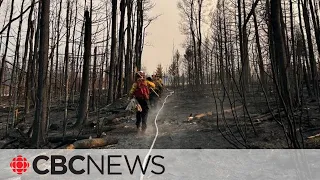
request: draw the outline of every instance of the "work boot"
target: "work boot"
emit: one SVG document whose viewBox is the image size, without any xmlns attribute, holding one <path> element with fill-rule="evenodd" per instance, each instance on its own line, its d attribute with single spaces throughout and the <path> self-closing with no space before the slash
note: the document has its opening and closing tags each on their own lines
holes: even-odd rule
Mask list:
<svg viewBox="0 0 320 180">
<path fill-rule="evenodd" d="M 146 130 L 147 127 L 143 125 L 141 129 L 141 133 L 144 134 L 145 134 Z"/>
<path fill-rule="evenodd" d="M 141 127 L 139 125 L 135 126 L 137 127 L 137 132 L 141 131 Z"/>
<path fill-rule="evenodd" d="M 138 138 L 142 136 L 143 136 L 144 133 L 143 132 L 142 128 L 140 126 L 138 129 L 137 127 L 137 132 L 136 137 Z"/>
</svg>

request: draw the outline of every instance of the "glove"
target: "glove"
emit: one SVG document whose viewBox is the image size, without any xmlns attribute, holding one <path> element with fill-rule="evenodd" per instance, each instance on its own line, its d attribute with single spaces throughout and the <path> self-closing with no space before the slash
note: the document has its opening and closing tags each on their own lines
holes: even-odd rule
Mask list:
<svg viewBox="0 0 320 180">
<path fill-rule="evenodd" d="M 142 112 L 142 108 L 138 103 L 136 106 L 137 111 Z"/>
</svg>

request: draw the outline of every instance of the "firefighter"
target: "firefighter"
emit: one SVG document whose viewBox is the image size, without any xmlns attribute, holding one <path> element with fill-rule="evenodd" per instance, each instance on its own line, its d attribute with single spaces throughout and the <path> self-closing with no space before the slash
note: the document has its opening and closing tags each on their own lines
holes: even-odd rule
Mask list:
<svg viewBox="0 0 320 180">
<path fill-rule="evenodd" d="M 145 78 L 145 74 L 142 70 L 136 73 L 136 76 L 135 81 L 133 84 L 131 89 L 129 93 L 129 97 L 132 98 L 136 98 L 141 107 L 142 111 L 137 111 L 136 116 L 136 125 L 138 132 L 140 132 L 144 133 L 147 127 L 147 123 L 148 113 L 149 109 L 148 102 L 150 98 L 150 88 L 155 88 L 155 84 L 153 82 L 149 81 Z"/>
</svg>

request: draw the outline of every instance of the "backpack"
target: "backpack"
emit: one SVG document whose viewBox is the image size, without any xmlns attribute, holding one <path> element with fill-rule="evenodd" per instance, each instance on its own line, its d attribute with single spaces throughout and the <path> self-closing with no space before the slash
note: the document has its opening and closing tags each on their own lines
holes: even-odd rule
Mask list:
<svg viewBox="0 0 320 180">
<path fill-rule="evenodd" d="M 137 88 L 134 93 L 134 96 L 139 99 L 143 99 L 148 100 L 149 98 L 150 91 L 145 81 L 143 80 L 139 81 L 137 83 Z"/>
</svg>

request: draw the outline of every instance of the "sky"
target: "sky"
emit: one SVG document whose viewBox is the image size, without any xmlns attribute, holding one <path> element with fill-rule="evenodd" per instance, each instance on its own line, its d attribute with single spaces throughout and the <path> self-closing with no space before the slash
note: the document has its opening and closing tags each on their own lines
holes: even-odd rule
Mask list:
<svg viewBox="0 0 320 180">
<path fill-rule="evenodd" d="M 179 11 L 177 7 L 178 0 L 150 0 L 156 5 L 147 13 L 151 17 L 160 16 L 149 25 L 146 30 L 147 34 L 145 38 L 145 43 L 142 56 L 142 66 L 146 67 L 147 74 L 151 74 L 155 71 L 158 64 L 162 64 L 164 71 L 168 68 L 172 60 L 173 48 L 174 47 L 179 50 L 180 54 L 183 54 L 182 44 L 185 40 L 185 36 L 180 32 L 180 25 L 181 19 Z M 20 7 L 21 0 L 15 0 L 16 7 L 14 8 L 18 11 Z M 3 17 L 5 13 L 3 10 L 0 14 Z M 0 18 L 0 23 L 3 24 L 3 18 Z M 17 27 L 18 20 L 14 23 Z M 7 0 L 3 2 L 12 2 L 9 0 Z M 30 0 L 26 0 L 28 5 Z M 26 22 L 28 13 L 25 17 Z M 1 9 L 4 9 L 4 3 Z M 9 55 L 12 52 L 8 52 Z"/>
<path fill-rule="evenodd" d="M 180 18 L 179 11 L 177 7 L 178 0 L 152 0 L 155 5 L 153 9 L 148 12 L 148 14 L 151 18 L 160 15 L 160 16 L 149 25 L 146 30 L 147 31 L 147 35 L 145 39 L 145 43 L 143 51 L 142 60 L 142 66 L 145 66 L 148 74 L 153 73 L 156 69 L 157 65 L 161 63 L 164 69 L 165 70 L 169 65 L 172 59 L 173 45 L 177 50 L 177 48 L 182 52 L 181 44 L 184 40 L 184 36 L 180 31 L 179 26 Z M 20 7 L 21 0 L 15 0 L 16 8 L 17 12 Z M 5 0 L 1 8 L 3 10 L 6 2 L 12 2 L 7 0 Z M 0 12 L 1 16 L 4 16 L 5 12 Z M 3 23 L 3 18 L 0 18 L 1 24 Z M 29 0 L 27 0 L 25 4 L 29 4 Z M 15 25 L 19 22 L 16 20 Z M 24 16 L 27 18 L 27 15 Z M 8 52 L 9 54 L 12 52 Z"/>
<path fill-rule="evenodd" d="M 180 18 L 179 11 L 177 5 L 178 0 L 153 0 L 155 6 L 149 13 L 150 16 L 154 16 L 161 15 L 147 27 L 147 35 L 145 41 L 146 45 L 144 46 L 142 58 L 142 66 L 145 66 L 148 74 L 153 73 L 156 69 L 157 65 L 161 63 L 161 64 L 165 70 L 169 65 L 171 63 L 172 57 L 173 46 L 181 52 L 182 48 L 181 46 L 185 38 L 180 31 L 179 26 Z"/>
</svg>

